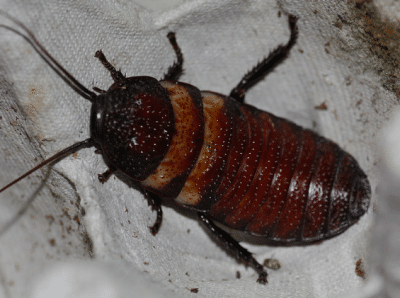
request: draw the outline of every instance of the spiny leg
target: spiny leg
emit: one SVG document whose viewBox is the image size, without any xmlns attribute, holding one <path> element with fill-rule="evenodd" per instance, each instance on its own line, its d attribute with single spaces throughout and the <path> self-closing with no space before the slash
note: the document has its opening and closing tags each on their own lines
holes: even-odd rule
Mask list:
<svg viewBox="0 0 400 298">
<path fill-rule="evenodd" d="M 98 179 L 100 183 L 104 184 L 110 177 L 113 173 L 117 171 L 117 169 L 115 168 L 109 168 L 109 169 L 104 172 L 105 173 L 99 174 L 98 175 Z"/>
<path fill-rule="evenodd" d="M 175 34 L 174 32 L 169 32 L 167 36 L 176 54 L 177 58 L 177 62 L 173 62 L 175 63 L 173 65 L 169 67 L 168 71 L 164 76 L 164 80 L 170 80 L 177 81 L 181 75 L 183 71 L 182 67 L 183 65 L 183 55 L 179 46 L 176 41 Z"/>
<path fill-rule="evenodd" d="M 162 215 L 161 198 L 157 195 L 148 191 L 145 191 L 145 196 L 148 200 L 148 204 L 152 207 L 152 211 L 156 210 L 157 214 L 156 222 L 152 225 L 154 226 L 149 227 L 150 231 L 154 237 L 157 234 L 160 228 L 162 221 Z"/>
<path fill-rule="evenodd" d="M 198 212 L 198 215 L 200 219 L 205 225 L 230 252 L 234 253 L 236 258 L 239 262 L 243 262 L 246 266 L 250 266 L 254 268 L 258 272 L 259 276 L 257 282 L 261 284 L 267 284 L 267 273 L 263 266 L 259 264 L 249 251 L 243 247 L 234 239 L 227 233 L 221 229 L 216 226 L 204 213 Z"/>
<path fill-rule="evenodd" d="M 160 228 L 162 221 L 162 213 L 161 200 L 159 196 L 150 192 L 146 191 L 145 192 L 145 196 L 148 201 L 148 204 L 152 207 L 152 211 L 156 210 L 157 214 L 156 222 L 152 225 L 154 226 L 149 227 L 151 233 L 155 236 L 158 232 Z M 111 168 L 101 174 L 98 174 L 98 178 L 101 183 L 104 184 L 117 169 L 115 168 Z"/>
<path fill-rule="evenodd" d="M 106 69 L 110 72 L 112 77 L 115 82 L 121 81 L 121 80 L 125 79 L 125 76 L 119 71 L 118 71 L 110 64 L 101 50 L 100 50 L 95 53 L 94 57 L 98 58 Z"/>
<path fill-rule="evenodd" d="M 272 52 L 245 75 L 236 87 L 231 91 L 230 96 L 235 99 L 239 102 L 243 103 L 245 96 L 246 91 L 263 79 L 288 57 L 289 52 L 296 42 L 298 36 L 297 17 L 289 14 L 289 26 L 291 34 L 288 43 L 285 45 L 280 45 Z"/>
</svg>

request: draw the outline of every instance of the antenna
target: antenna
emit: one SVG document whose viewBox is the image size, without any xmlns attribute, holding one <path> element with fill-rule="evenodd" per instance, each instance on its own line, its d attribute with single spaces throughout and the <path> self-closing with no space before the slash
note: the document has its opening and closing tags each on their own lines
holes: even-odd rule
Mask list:
<svg viewBox="0 0 400 298">
<path fill-rule="evenodd" d="M 85 140 L 74 144 L 69 147 L 66 148 L 56 154 L 45 160 L 41 163 L 10 183 L 1 189 L 0 188 L 0 193 L 7 189 L 18 182 L 37 170 L 48 164 L 52 162 L 57 161 L 69 154 L 73 153 L 82 148 L 86 147 L 90 147 L 94 145 L 94 141 L 90 138 L 89 138 Z"/>
<path fill-rule="evenodd" d="M 86 99 L 93 102 L 97 96 L 95 93 L 89 90 L 80 83 L 67 71 L 53 58 L 37 40 L 31 31 L 22 23 L 4 11 L 0 10 L 0 15 L 4 16 L 22 29 L 25 35 L 17 30 L 6 25 L 0 24 L 0 26 L 17 34 L 25 39 L 51 68 L 73 89 L 79 94 Z"/>
</svg>

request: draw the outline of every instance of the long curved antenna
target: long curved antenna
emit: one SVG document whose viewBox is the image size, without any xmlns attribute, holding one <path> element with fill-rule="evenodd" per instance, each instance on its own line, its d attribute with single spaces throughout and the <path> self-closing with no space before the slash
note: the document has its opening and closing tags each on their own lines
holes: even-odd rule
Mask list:
<svg viewBox="0 0 400 298">
<path fill-rule="evenodd" d="M 1 189 L 0 188 L 0 193 L 18 182 L 32 173 L 44 166 L 52 162 L 60 159 L 66 155 L 73 153 L 78 150 L 85 147 L 90 147 L 95 145 L 94 141 L 90 138 L 89 138 L 85 140 L 74 144 L 66 148 L 49 158 L 45 160 L 41 163 L 21 176 L 10 183 Z"/>
<path fill-rule="evenodd" d="M 50 176 L 51 168 L 48 168 L 43 180 L 40 185 L 24 204 L 22 208 L 19 209 L 19 210 L 10 220 L 0 227 L 0 237 L 1 237 L 25 214 L 31 204 L 45 185 L 48 178 Z"/>
<path fill-rule="evenodd" d="M 93 92 L 89 90 L 80 83 L 68 72 L 51 56 L 37 40 L 31 31 L 22 23 L 4 11 L 0 10 L 0 14 L 4 16 L 11 21 L 21 28 L 26 34 L 26 35 L 6 25 L 0 24 L 0 26 L 13 32 L 19 35 L 24 38 L 53 70 L 73 89 L 79 94 L 86 99 L 87 99 L 93 103 L 97 95 Z"/>
</svg>

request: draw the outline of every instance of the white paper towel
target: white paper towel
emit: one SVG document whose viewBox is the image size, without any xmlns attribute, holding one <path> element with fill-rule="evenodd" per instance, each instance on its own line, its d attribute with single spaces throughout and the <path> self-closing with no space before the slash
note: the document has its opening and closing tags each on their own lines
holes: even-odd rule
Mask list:
<svg viewBox="0 0 400 298">
<path fill-rule="evenodd" d="M 153 238 L 148 229 L 156 217 L 134 185 L 113 177 L 102 186 L 96 176 L 107 169 L 100 156 L 93 153 L 94 149 L 84 149 L 56 164 L 43 188 L 27 211 L 0 239 L 0 278 L 3 297 L 46 297 L 46 284 L 50 288 L 55 277 L 65 281 L 76 293 L 86 293 L 87 289 L 73 279 L 85 275 L 88 281 L 85 285 L 95 293 L 99 286 L 89 280 L 108 279 L 117 289 L 108 297 L 147 296 L 141 292 L 135 292 L 133 282 L 138 280 L 149 289 L 148 297 L 160 297 L 159 286 L 166 297 L 195 295 L 189 290 L 198 288 L 197 297 L 341 297 L 377 291 L 378 285 L 361 290 L 366 281 L 355 274 L 356 261 L 362 259 L 367 269 L 371 267 L 368 256 L 377 174 L 374 163 L 379 159 L 374 147 L 374 137 L 390 116 L 397 101 L 395 91 L 384 84 L 386 65 L 371 50 L 371 41 L 365 38 L 367 22 L 363 19 L 362 10 L 382 9 L 369 3 L 358 8 L 356 3 L 329 0 L 316 2 L 263 0 L 255 1 L 186 1 L 168 9 L 151 11 L 132 1 L 44 1 L 0 0 L 0 7 L 22 21 L 60 64 L 85 86 L 106 89 L 113 83 L 109 74 L 93 55 L 100 48 L 109 60 L 127 76 L 146 75 L 161 78 L 176 58 L 166 37 L 167 32 L 174 30 L 184 55 L 184 74 L 180 80 L 194 85 L 203 90 L 210 90 L 227 94 L 248 70 L 279 44 L 288 42 L 289 32 L 286 14 L 291 13 L 299 17 L 299 38 L 288 59 L 263 81 L 248 92 L 246 102 L 315 130 L 336 142 L 357 159 L 370 178 L 373 190 L 373 203 L 367 215 L 345 233 L 321 244 L 302 247 L 271 247 L 244 242 L 260 262 L 269 257 L 278 258 L 283 267 L 277 271 L 269 270 L 268 286 L 256 284 L 257 275 L 252 268 L 246 269 L 223 251 L 200 226 L 193 215 L 164 207 L 164 220 L 159 234 Z M 1 168 L 0 185 L 4 185 L 55 152 L 89 136 L 90 103 L 75 93 L 48 67 L 21 37 L 0 28 L 0 108 Z M 39 186 L 44 174 L 39 171 L 0 195 L 0 224 L 4 224 L 13 217 Z M 327 104 L 327 110 L 314 109 L 323 103 Z M 52 296 L 73 297 L 61 292 Z M 100 278 L 92 276 L 97 267 Z M 1 24 L 11 24 L 2 16 Z M 241 271 L 241 279 L 236 279 L 236 271 Z M 388 4 L 379 2 L 383 8 Z"/>
</svg>

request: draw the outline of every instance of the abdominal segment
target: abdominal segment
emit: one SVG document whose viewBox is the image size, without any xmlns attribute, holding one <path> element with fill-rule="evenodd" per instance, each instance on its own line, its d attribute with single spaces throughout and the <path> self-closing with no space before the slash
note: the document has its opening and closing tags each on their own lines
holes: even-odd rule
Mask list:
<svg viewBox="0 0 400 298">
<path fill-rule="evenodd" d="M 187 93 L 187 85 L 174 85 L 167 81 L 162 83 L 172 94 L 171 98 L 176 118 L 177 135 L 173 138 L 170 150 L 155 172 L 144 181 L 145 187 L 186 207 L 209 213 L 213 219 L 231 228 L 240 230 L 278 242 L 305 243 L 326 239 L 342 232 L 354 223 L 369 208 L 370 187 L 366 176 L 359 166 L 355 159 L 333 142 L 307 129 L 302 128 L 289 121 L 257 109 L 249 105 L 239 103 L 227 96 L 207 91 L 200 92 L 202 113 L 198 104 L 193 104 L 192 94 Z"/>
</svg>

